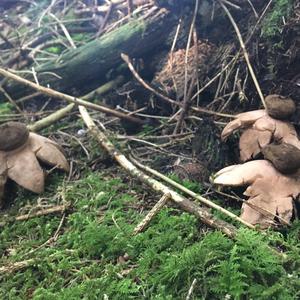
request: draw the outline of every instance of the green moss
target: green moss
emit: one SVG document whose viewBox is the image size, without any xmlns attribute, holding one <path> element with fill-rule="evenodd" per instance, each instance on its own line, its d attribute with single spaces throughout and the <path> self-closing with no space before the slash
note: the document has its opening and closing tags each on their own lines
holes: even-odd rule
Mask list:
<svg viewBox="0 0 300 300">
<path fill-rule="evenodd" d="M 1 119 L 1 115 L 12 113 L 13 109 L 13 108 L 12 104 L 5 102 L 7 103 L 0 103 L 0 121 Z"/>
<path fill-rule="evenodd" d="M 109 299 L 184 299 L 192 282 L 197 279 L 192 299 L 223 299 L 229 296 L 233 299 L 298 299 L 300 287 L 299 224 L 295 224 L 286 234 L 270 234 L 265 236 L 249 230 L 243 229 L 239 231 L 236 241 L 230 240 L 219 232 L 203 232 L 198 230 L 201 225 L 194 216 L 171 208 L 165 208 L 152 220 L 150 225 L 143 233 L 133 236 L 132 231 L 143 217 L 136 208 L 140 200 L 131 195 L 127 185 L 119 179 L 109 177 L 103 173 L 92 173 L 88 172 L 83 179 L 61 187 L 61 178 L 53 176 L 45 196 L 50 203 L 58 200 L 62 192 L 64 199 L 72 204 L 73 210 L 67 216 L 56 243 L 37 248 L 54 235 L 61 220 L 61 215 L 40 217 L 23 222 L 6 225 L 0 234 L 1 255 L 3 264 L 34 258 L 34 264 L 15 273 L 1 275 L 0 299 L 103 299 L 106 294 Z M 16 207 L 20 208 L 26 203 L 33 206 L 36 201 L 36 196 L 20 191 L 16 200 Z M 281 255 L 275 255 L 269 246 L 270 241 L 284 246 L 289 252 L 289 260 L 283 261 Z M 31 249 L 37 249 L 33 254 L 28 254 Z"/>
<path fill-rule="evenodd" d="M 63 47 L 59 46 L 53 46 L 51 47 L 45 48 L 45 52 L 46 51 L 50 53 L 57 54 L 61 54 L 61 53 L 63 49 Z"/>
<path fill-rule="evenodd" d="M 294 0 L 277 0 L 276 2 L 275 0 L 272 8 L 266 16 L 263 22 L 262 27 L 262 37 L 271 40 L 275 38 L 280 35 L 284 24 L 283 20 L 288 17 L 292 10 Z"/>
</svg>

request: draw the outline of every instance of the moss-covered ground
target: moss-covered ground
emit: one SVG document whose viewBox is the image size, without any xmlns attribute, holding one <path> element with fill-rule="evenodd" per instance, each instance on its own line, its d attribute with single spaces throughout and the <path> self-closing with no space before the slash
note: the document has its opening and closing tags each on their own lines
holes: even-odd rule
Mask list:
<svg viewBox="0 0 300 300">
<path fill-rule="evenodd" d="M 191 299 L 300 299 L 300 244 L 299 240 L 300 222 L 295 222 L 293 226 L 282 233 L 274 233 L 270 232 L 265 235 L 241 228 L 235 241 L 228 238 L 219 232 L 207 229 L 193 216 L 171 207 L 164 208 L 152 221 L 146 231 L 135 236 L 132 235 L 133 229 L 146 213 L 140 211 L 144 204 L 141 186 L 136 189 L 126 182 L 126 177 L 112 177 L 108 169 L 105 173 L 87 171 L 80 181 L 62 184 L 62 177 L 54 173 L 50 175 L 46 194 L 39 198 L 40 204 L 46 201 L 47 205 L 55 205 L 65 202 L 71 203 L 72 209 L 66 215 L 61 227 L 62 215 L 51 215 L 34 218 L 23 222 L 8 223 L 1 229 L 0 238 L 1 265 L 6 266 L 15 262 L 29 261 L 28 266 L 16 271 L 1 273 L 0 299 L 88 299 L 185 299 L 193 280 L 197 279 Z M 37 202 L 37 196 L 21 190 L 6 214 L 16 214 L 20 208 L 34 206 Z M 44 245 L 47 240 L 55 235 L 57 228 L 60 228 L 57 239 Z M 270 246 L 279 250 L 284 250 L 286 256 L 278 255 Z"/>
</svg>

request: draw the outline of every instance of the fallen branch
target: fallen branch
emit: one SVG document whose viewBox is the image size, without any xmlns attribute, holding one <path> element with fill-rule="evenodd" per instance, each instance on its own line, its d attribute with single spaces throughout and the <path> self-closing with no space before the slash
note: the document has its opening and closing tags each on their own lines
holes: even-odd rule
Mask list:
<svg viewBox="0 0 300 300">
<path fill-rule="evenodd" d="M 170 198 L 170 194 L 164 194 L 160 199 L 153 207 L 146 216 L 135 228 L 133 232 L 133 235 L 135 235 L 138 233 L 142 232 L 145 228 L 150 222 L 158 213 L 165 205 Z"/>
<path fill-rule="evenodd" d="M 36 262 L 36 260 L 32 259 L 28 259 L 30 260 L 26 260 L 6 265 L 7 266 L 0 267 L 0 274 L 4 274 L 11 273 L 22 270 L 23 269 L 35 264 Z"/>
<path fill-rule="evenodd" d="M 76 104 L 72 103 L 58 110 L 44 118 L 32 124 L 27 126 L 28 130 L 33 131 L 31 132 L 36 132 L 45 128 L 49 126 L 63 118 L 70 112 L 71 112 L 75 105 Z"/>
<path fill-rule="evenodd" d="M 77 105 L 81 105 L 97 111 L 98 111 L 115 116 L 119 118 L 126 119 L 129 121 L 140 124 L 144 124 L 142 120 L 132 116 L 129 116 L 123 113 L 110 108 L 89 102 L 60 92 L 56 91 L 52 89 L 41 86 L 21 77 L 10 72 L 0 67 L 0 74 L 6 77 L 14 80 L 18 82 L 23 84 L 51 97 L 60 99 Z"/>
<path fill-rule="evenodd" d="M 237 221 L 248 227 L 248 228 L 255 229 L 255 226 L 245 221 L 239 217 L 229 211 L 209 200 L 199 195 L 183 186 L 157 171 L 151 168 L 140 163 L 136 160 L 131 157 L 130 159 L 141 169 L 154 175 L 158 177 L 171 185 L 176 188 L 179 189 L 190 196 L 198 200 L 203 204 L 218 211 L 227 216 L 231 218 L 235 221 Z"/>
<path fill-rule="evenodd" d="M 36 132 L 45 128 L 49 126 L 63 118 L 70 112 L 71 112 L 75 105 L 74 103 L 70 103 L 69 105 L 58 110 L 44 118 L 40 120 L 39 120 L 32 124 L 27 126 L 27 128 L 31 131 Z M 120 83 L 124 81 L 124 80 L 123 76 L 118 76 L 116 79 L 112 80 L 101 86 L 95 90 L 81 97 L 85 100 L 89 100 L 94 99 L 96 95 L 98 96 L 103 94 L 109 91 L 119 84 Z"/>
<path fill-rule="evenodd" d="M 230 237 L 234 237 L 236 234 L 236 227 L 224 221 L 216 219 L 206 208 L 200 207 L 194 203 L 171 189 L 163 184 L 147 175 L 141 171 L 134 165 L 121 153 L 120 153 L 108 139 L 105 134 L 101 131 L 99 129 L 91 118 L 85 107 L 80 106 L 79 110 L 83 120 L 88 128 L 89 128 L 90 132 L 99 143 L 121 166 L 133 176 L 146 184 L 156 191 L 165 194 L 170 194 L 170 198 L 184 210 L 193 214 L 198 218 L 204 223 L 223 232 L 225 234 Z"/>
<path fill-rule="evenodd" d="M 147 11 L 133 13 L 134 18 L 129 18 L 125 25 L 115 22 L 111 25 L 120 24 L 108 33 L 109 27 L 105 29 L 106 33 L 99 38 L 94 38 L 89 42 L 75 49 L 71 49 L 61 54 L 58 59 L 50 60 L 36 67 L 36 73 L 42 86 L 49 86 L 54 89 L 67 93 L 73 93 L 74 90 L 80 94 L 106 82 L 108 74 L 114 69 L 118 74 L 123 71 L 119 68 L 122 62 L 119 52 L 125 52 L 134 57 L 146 57 L 155 50 L 164 44 L 177 19 L 167 9 L 160 9 L 155 6 L 147 8 Z M 8 82 L 3 86 L 13 99 L 16 99 L 27 94 L 29 90 L 14 83 Z M 64 34 L 59 25 L 58 31 Z M 69 32 L 72 33 L 71 29 L 67 28 Z M 99 28 L 101 34 L 101 25 Z"/>
<path fill-rule="evenodd" d="M 198 42 L 197 33 L 195 29 L 195 24 L 198 11 L 199 2 L 200 1 L 196 0 L 194 11 L 189 33 L 188 40 L 185 53 L 185 72 L 184 76 L 185 80 L 184 85 L 184 94 L 183 105 L 176 125 L 174 130 L 174 134 L 179 133 L 182 129 L 182 124 L 191 104 L 191 96 L 197 81 L 198 81 L 198 55 Z M 194 67 L 193 74 L 190 85 L 188 90 L 188 63 L 189 53 L 192 36 L 194 41 Z"/>
<path fill-rule="evenodd" d="M 5 226 L 8 223 L 18 221 L 25 221 L 34 218 L 51 214 L 59 213 L 63 213 L 64 212 L 70 208 L 70 204 L 65 204 L 67 205 L 60 205 L 51 207 L 46 209 L 42 209 L 33 213 L 25 214 L 26 215 L 21 215 L 14 217 L 7 218 L 7 220 L 3 220 L 0 224 L 0 228 Z"/>
</svg>

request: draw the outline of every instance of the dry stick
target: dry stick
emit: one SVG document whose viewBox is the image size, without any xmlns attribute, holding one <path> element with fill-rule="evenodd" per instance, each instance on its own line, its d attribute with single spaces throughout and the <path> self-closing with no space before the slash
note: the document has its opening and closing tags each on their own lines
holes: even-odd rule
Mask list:
<svg viewBox="0 0 300 300">
<path fill-rule="evenodd" d="M 176 30 L 174 38 L 170 52 L 170 60 L 168 60 L 168 64 L 170 65 L 171 73 L 171 79 L 172 79 L 175 90 L 177 93 L 177 86 L 176 81 L 174 77 L 173 70 L 173 54 L 178 37 L 181 27 L 182 19 L 180 19 L 178 24 Z"/>
<path fill-rule="evenodd" d="M 181 103 L 174 100 L 160 93 L 153 88 L 144 81 L 137 72 L 134 68 L 127 54 L 121 53 L 121 56 L 128 66 L 128 67 L 134 76 L 140 84 L 160 98 L 170 103 L 181 107 L 183 106 Z M 215 112 L 213 111 L 197 107 L 192 106 L 191 109 L 198 112 L 214 115 L 220 116 L 222 117 L 235 118 L 235 116 L 233 115 Z"/>
<path fill-rule="evenodd" d="M 189 289 L 187 296 L 186 295 L 186 300 L 190 300 L 194 289 L 197 282 L 197 279 L 195 278 L 192 283 Z"/>
<path fill-rule="evenodd" d="M 226 0 L 222 0 L 223 2 L 227 4 L 233 8 L 241 11 L 242 10 L 241 7 L 233 3 Z"/>
<path fill-rule="evenodd" d="M 195 94 L 191 99 L 192 100 L 193 100 L 209 86 L 225 72 L 238 57 L 239 56 L 239 52 L 238 54 L 236 54 L 226 66 L 217 74 L 210 80 L 200 89 Z"/>
<path fill-rule="evenodd" d="M 252 0 L 247 0 L 247 1 L 249 4 L 251 8 L 252 9 L 255 16 L 257 19 L 259 17 L 257 12 L 252 2 L 250 1 Z"/>
<path fill-rule="evenodd" d="M 16 271 L 19 271 L 30 266 L 35 264 L 37 261 L 34 259 L 28 259 L 30 260 L 26 260 L 18 262 L 17 262 L 1 267 L 0 268 L 0 275 L 3 274 L 12 273 Z"/>
<path fill-rule="evenodd" d="M 128 14 L 130 17 L 132 15 L 133 7 L 133 5 L 132 0 L 127 0 Z"/>
<path fill-rule="evenodd" d="M 184 118 L 188 110 L 190 103 L 190 99 L 193 88 L 198 76 L 198 45 L 197 36 L 196 32 L 194 28 L 197 15 L 198 9 L 199 0 L 196 0 L 193 16 L 191 24 L 187 43 L 185 53 L 185 58 L 184 81 L 184 94 L 183 105 L 176 125 L 174 130 L 174 134 L 178 133 L 181 129 Z M 192 79 L 190 83 L 190 89 L 188 92 L 188 72 L 189 54 L 190 46 L 193 34 L 193 31 L 196 37 L 195 39 L 194 37 L 194 44 L 195 50 L 194 57 L 195 63 L 193 75 Z"/>
<path fill-rule="evenodd" d="M 28 220 L 32 218 L 43 216 L 50 214 L 65 212 L 66 210 L 70 208 L 70 204 L 65 204 L 67 205 L 61 205 L 55 206 L 45 209 L 40 210 L 33 213 L 25 214 L 26 215 L 21 215 L 11 218 L 9 218 L 3 222 L 0 223 L 0 227 L 4 227 L 7 223 L 7 222 L 24 221 Z"/>
<path fill-rule="evenodd" d="M 38 28 L 42 27 L 41 26 L 42 19 L 43 19 L 46 14 L 50 12 L 54 5 L 56 4 L 57 0 L 52 0 L 50 5 L 43 11 L 38 21 Z"/>
<path fill-rule="evenodd" d="M 129 116 L 123 113 L 110 108 L 92 103 L 72 96 L 56 91 L 50 88 L 43 87 L 12 73 L 0 67 L 0 74 L 6 77 L 14 80 L 32 88 L 46 95 L 79 105 L 81 105 L 92 109 L 98 111 L 119 117 L 135 123 L 141 124 L 145 123 L 142 120 L 132 116 Z"/>
<path fill-rule="evenodd" d="M 125 80 L 124 76 L 120 75 L 115 78 L 96 88 L 96 89 L 81 97 L 84 100 L 91 100 L 97 96 L 101 95 L 110 91 L 114 88 L 123 83 Z"/>
<path fill-rule="evenodd" d="M 165 205 L 170 198 L 172 196 L 169 194 L 164 194 L 160 199 L 153 207 L 146 216 L 135 228 L 133 232 L 133 235 L 135 235 L 143 231 L 145 228 L 150 222 L 158 213 Z"/>
<path fill-rule="evenodd" d="M 95 37 L 97 38 L 103 33 L 106 26 L 109 18 L 111 15 L 111 13 L 113 8 L 113 4 L 110 0 L 109 2 L 109 7 L 106 13 L 105 12 L 105 16 L 99 29 L 98 32 L 97 32 Z"/>
<path fill-rule="evenodd" d="M 156 180 L 145 174 L 141 171 L 134 165 L 121 153 L 120 153 L 108 139 L 105 134 L 101 131 L 99 129 L 91 118 L 85 107 L 80 106 L 79 109 L 83 120 L 87 126 L 89 128 L 90 132 L 103 148 L 126 170 L 132 175 L 149 186 L 154 190 L 160 192 L 164 194 L 170 194 L 171 199 L 177 204 L 184 210 L 189 212 L 193 214 L 198 218 L 204 223 L 214 228 L 218 229 L 228 236 L 233 238 L 236 234 L 236 227 L 224 221 L 216 219 L 206 208 L 201 208 L 193 202 L 182 196 L 168 187 Z"/>
<path fill-rule="evenodd" d="M 217 0 L 219 1 L 219 3 L 224 10 L 233 26 L 236 32 L 242 51 L 250 73 L 253 81 L 254 83 L 263 105 L 266 108 L 265 100 L 255 74 L 251 64 L 250 61 L 249 56 L 242 38 L 242 36 L 238 27 L 231 14 L 228 9 L 221 0 Z"/>
<path fill-rule="evenodd" d="M 181 106 L 176 101 L 158 92 L 144 81 L 138 74 L 134 68 L 130 60 L 129 56 L 123 53 L 121 53 L 121 57 L 128 66 L 128 67 L 137 80 L 147 89 L 149 90 L 156 95 L 166 101 L 172 104 L 178 105 Z"/>
<path fill-rule="evenodd" d="M 18 103 L 24 102 L 29 100 L 33 98 L 34 97 L 38 96 L 42 93 L 38 92 L 35 92 L 35 93 L 22 97 L 16 100 L 15 102 Z"/>
<path fill-rule="evenodd" d="M 75 105 L 76 104 L 72 103 L 58 110 L 44 118 L 32 124 L 27 126 L 27 128 L 31 131 L 36 132 L 47 127 L 63 118 L 70 112 L 71 112 Z M 124 80 L 123 76 L 118 76 L 116 79 L 112 80 L 101 86 L 95 90 L 81 97 L 85 100 L 92 99 L 95 94 L 100 95 L 110 90 L 115 86 Z"/>
<path fill-rule="evenodd" d="M 63 32 L 70 44 L 73 49 L 76 49 L 77 48 L 68 31 L 64 24 L 53 14 L 51 12 L 49 15 L 57 21 Z"/>
<path fill-rule="evenodd" d="M 198 200 L 202 203 L 210 207 L 219 211 L 220 212 L 236 221 L 237 221 L 248 227 L 248 228 L 255 229 L 255 226 L 245 221 L 239 217 L 229 211 L 209 200 L 199 195 L 183 186 L 157 171 L 151 168 L 140 163 L 136 160 L 134 158 L 130 157 L 130 158 L 134 163 L 136 165 L 143 170 L 152 174 L 170 184 L 174 187 L 181 190 L 182 191 L 192 197 Z"/>
<path fill-rule="evenodd" d="M 58 110 L 44 118 L 32 124 L 27 126 L 28 130 L 33 131 L 31 132 L 36 132 L 49 126 L 54 123 L 63 118 L 70 112 L 71 112 L 75 105 L 76 104 L 72 103 Z"/>
</svg>

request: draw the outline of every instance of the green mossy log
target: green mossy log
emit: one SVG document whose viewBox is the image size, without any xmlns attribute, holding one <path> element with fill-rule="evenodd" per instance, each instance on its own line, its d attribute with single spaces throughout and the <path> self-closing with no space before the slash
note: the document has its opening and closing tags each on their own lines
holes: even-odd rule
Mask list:
<svg viewBox="0 0 300 300">
<path fill-rule="evenodd" d="M 36 72 L 41 85 L 45 86 L 49 85 L 51 88 L 74 95 L 82 95 L 92 90 L 98 86 L 108 81 L 107 75 L 110 71 L 118 68 L 123 62 L 121 58 L 121 53 L 125 53 L 132 57 L 144 57 L 148 54 L 160 48 L 167 39 L 168 35 L 176 22 L 176 17 L 167 10 L 156 8 L 149 12 L 146 17 L 134 18 L 126 24 L 76 49 L 71 50 L 62 56 L 56 61 L 47 63 L 36 68 Z M 14 82 L 10 81 L 6 84 L 5 88 L 12 97 L 16 99 L 27 93 L 29 89 Z M 26 78 L 33 80 L 33 77 Z"/>
</svg>

